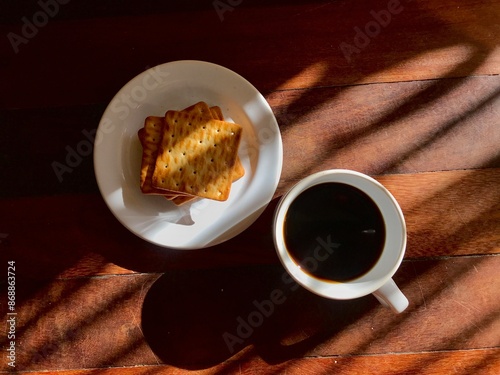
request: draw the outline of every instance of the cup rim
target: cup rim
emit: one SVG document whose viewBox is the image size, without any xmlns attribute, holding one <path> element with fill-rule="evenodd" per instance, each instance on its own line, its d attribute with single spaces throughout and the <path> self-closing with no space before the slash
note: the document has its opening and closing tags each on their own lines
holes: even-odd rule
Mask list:
<svg viewBox="0 0 500 375">
<path fill-rule="evenodd" d="M 348 299 L 357 298 L 372 293 L 381 287 L 392 277 L 399 267 L 403 259 L 406 248 L 407 237 L 405 220 L 400 206 L 392 194 L 379 182 L 373 178 L 360 172 L 346 169 L 331 169 L 315 173 L 304 178 L 298 182 L 282 196 L 275 210 L 273 225 L 273 236 L 275 248 L 281 263 L 293 279 L 305 288 L 316 294 L 333 299 Z M 378 206 L 382 214 L 386 228 L 386 237 L 382 254 L 380 259 L 370 271 L 358 278 L 345 282 L 328 281 L 316 278 L 304 272 L 287 251 L 284 239 L 283 230 L 285 216 L 289 206 L 300 193 L 311 187 L 326 182 L 335 182 L 346 183 L 359 189 L 368 195 Z"/>
</svg>

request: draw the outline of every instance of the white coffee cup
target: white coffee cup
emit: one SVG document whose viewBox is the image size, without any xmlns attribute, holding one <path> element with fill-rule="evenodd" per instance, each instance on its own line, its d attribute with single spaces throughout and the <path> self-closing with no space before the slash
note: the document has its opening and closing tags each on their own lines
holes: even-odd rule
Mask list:
<svg viewBox="0 0 500 375">
<path fill-rule="evenodd" d="M 358 298 L 372 293 L 382 304 L 398 314 L 408 307 L 408 300 L 394 282 L 392 278 L 400 265 L 406 249 L 406 227 L 404 217 L 398 203 L 392 195 L 384 186 L 374 179 L 364 174 L 350 170 L 336 169 L 319 172 L 309 176 L 300 181 L 287 192 L 280 200 L 275 213 L 273 230 L 275 247 L 278 255 L 284 267 L 294 280 L 305 288 L 318 295 L 328 298 L 341 300 Z M 303 192 L 314 185 L 333 182 L 350 185 L 360 190 L 370 197 L 379 209 L 384 222 L 385 230 L 385 240 L 381 254 L 378 260 L 371 269 L 359 277 L 348 281 L 334 281 L 326 280 L 315 277 L 309 273 L 295 261 L 287 248 L 284 235 L 285 218 L 291 203 Z"/>
</svg>

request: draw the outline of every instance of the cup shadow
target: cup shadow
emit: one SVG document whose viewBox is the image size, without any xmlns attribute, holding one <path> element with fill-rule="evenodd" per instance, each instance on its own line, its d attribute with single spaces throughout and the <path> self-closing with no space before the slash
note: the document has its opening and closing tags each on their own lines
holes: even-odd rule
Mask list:
<svg viewBox="0 0 500 375">
<path fill-rule="evenodd" d="M 142 329 L 146 340 L 157 357 L 166 364 L 192 370 L 207 368 L 217 365 L 233 357 L 241 359 L 248 355 L 257 355 L 269 363 L 278 363 L 297 356 L 306 354 L 326 339 L 331 337 L 360 318 L 378 304 L 371 296 L 349 301 L 334 301 L 317 296 L 297 285 L 286 273 L 280 265 L 240 267 L 213 270 L 208 269 L 169 271 L 161 276 L 149 290 L 145 298 L 142 311 Z"/>
</svg>

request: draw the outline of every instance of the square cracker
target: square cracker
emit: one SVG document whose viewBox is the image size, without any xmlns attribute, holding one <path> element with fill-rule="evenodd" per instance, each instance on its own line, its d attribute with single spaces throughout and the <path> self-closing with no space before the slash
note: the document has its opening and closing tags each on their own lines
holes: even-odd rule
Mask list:
<svg viewBox="0 0 500 375">
<path fill-rule="evenodd" d="M 244 168 L 239 157 L 237 157 L 235 165 L 233 171 L 232 182 L 235 182 L 243 176 L 245 172 Z M 185 194 L 187 195 L 181 195 L 172 198 L 168 198 L 177 205 L 181 205 L 191 201 L 197 197 Z M 223 122 L 224 118 L 221 108 L 217 106 L 210 107 L 211 116 L 215 119 L 222 120 Z M 183 112 L 197 111 L 197 105 L 194 105 L 184 109 Z M 199 109 L 200 106 L 206 110 L 205 103 L 197 103 Z"/>
<path fill-rule="evenodd" d="M 239 157 L 238 155 L 236 161 L 234 168 L 232 182 L 234 182 L 244 176 L 245 172 L 244 168 Z M 210 107 L 210 109 L 214 119 L 216 119 L 224 121 L 224 116 L 223 116 L 221 108 L 217 106 L 212 106 L 214 107 Z"/>
<path fill-rule="evenodd" d="M 145 120 L 144 125 L 145 126 L 138 131 L 138 136 L 142 146 L 143 150 L 140 177 L 140 184 L 141 190 L 144 194 L 157 195 L 164 195 L 168 198 L 178 197 L 179 193 L 168 192 L 164 190 L 157 189 L 152 186 L 152 178 L 156 161 L 159 146 L 162 136 L 164 121 L 164 117 L 148 116 Z"/>
<path fill-rule="evenodd" d="M 244 175 L 245 171 L 243 166 L 239 157 L 237 157 L 235 165 L 233 170 L 232 181 L 233 183 L 239 179 Z M 190 201 L 197 198 L 195 196 L 187 195 L 180 195 L 173 198 L 166 198 L 173 201 L 177 205 L 181 205 Z M 224 118 L 221 108 L 217 106 L 212 106 L 214 107 L 210 107 L 210 111 L 214 119 L 222 120 L 223 122 Z M 197 111 L 197 107 L 198 106 L 194 105 L 184 109 L 183 112 Z M 205 103 L 196 103 L 199 105 L 206 110 Z"/>
<path fill-rule="evenodd" d="M 144 127 L 139 130 L 138 135 L 143 149 L 143 153 L 141 169 L 141 189 L 144 194 L 153 195 L 162 195 L 167 199 L 173 201 L 176 205 L 180 205 L 190 201 L 196 198 L 195 196 L 177 192 L 168 192 L 167 190 L 154 188 L 152 185 L 152 179 L 158 151 L 158 146 L 162 136 L 164 121 L 164 117 L 149 116 L 145 121 Z M 205 118 L 212 118 L 220 120 L 224 120 L 221 108 L 217 106 L 209 107 L 204 102 L 200 102 L 181 111 L 184 112 L 201 115 Z M 245 171 L 238 156 L 232 174 L 232 182 L 236 181 L 244 175 Z"/>
<path fill-rule="evenodd" d="M 197 103 L 192 110 L 184 111 L 167 111 L 165 118 L 163 136 L 160 145 L 152 178 L 152 187 L 159 189 L 164 189 L 211 199 L 222 201 L 228 198 L 233 178 L 233 173 L 242 132 L 242 128 L 236 124 L 214 119 L 209 108 L 206 104 Z"/>
<path fill-rule="evenodd" d="M 150 182 L 154 171 L 154 167 L 158 151 L 158 146 L 162 136 L 162 132 L 164 121 L 163 117 L 149 116 L 145 120 L 144 127 L 139 130 L 138 135 L 140 141 L 143 149 L 140 176 L 140 186 L 143 193 L 148 194 L 165 194 L 165 191 L 160 191 L 156 192 L 157 189 L 153 188 Z"/>
</svg>

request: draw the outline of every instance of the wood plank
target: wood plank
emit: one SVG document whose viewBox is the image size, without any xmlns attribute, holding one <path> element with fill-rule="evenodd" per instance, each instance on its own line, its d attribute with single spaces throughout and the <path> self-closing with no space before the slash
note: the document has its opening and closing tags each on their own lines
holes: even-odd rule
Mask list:
<svg viewBox="0 0 500 375">
<path fill-rule="evenodd" d="M 285 160 L 280 187 L 288 186 L 309 173 L 331 168 L 341 168 L 352 169 L 374 175 L 477 168 L 498 165 L 500 154 L 500 135 L 498 119 L 500 112 L 500 77 L 477 77 L 477 78 L 367 85 L 341 88 L 325 88 L 310 90 L 299 90 L 273 93 L 267 97 L 276 114 L 282 134 Z"/>
<path fill-rule="evenodd" d="M 281 373 L 302 375 L 307 374 L 332 373 L 343 375 L 364 375 L 375 371 L 381 375 L 424 372 L 428 375 L 440 375 L 446 373 L 461 375 L 473 374 L 478 375 L 496 375 L 500 370 L 500 349 L 481 349 L 483 350 L 400 354 L 393 354 L 370 356 L 340 356 L 332 358 L 306 358 L 270 364 L 258 359 L 242 365 L 237 362 L 229 361 L 209 369 L 199 370 L 186 370 L 167 365 L 142 366 L 99 369 L 99 375 L 149 375 L 153 373 L 166 373 L 176 375 L 188 374 L 195 375 L 207 375 L 231 372 L 242 374 L 263 375 Z M 96 373 L 96 369 L 83 369 L 79 370 L 59 371 L 49 371 L 43 373 L 47 375 L 92 375 Z M 33 374 L 33 372 L 18 372 L 18 374 Z"/>
<path fill-rule="evenodd" d="M 285 91 L 274 92 L 267 97 L 276 115 L 281 130 L 284 148 L 284 164 L 278 194 L 282 193 L 298 180 L 315 171 L 333 168 L 348 168 L 373 175 L 493 167 L 500 167 L 500 134 L 498 121 L 500 114 L 500 76 L 388 84 L 363 85 L 351 87 Z M 0 113 L 3 124 L 0 128 L 0 174 L 11 176 L 12 183 L 1 185 L 0 194 L 4 196 L 21 196 L 39 194 L 98 193 L 93 170 L 92 150 L 93 139 L 104 105 L 44 109 L 4 111 Z M 37 190 L 32 189 L 33 180 L 37 182 Z M 27 149 L 31 152 L 18 152 Z"/>
<path fill-rule="evenodd" d="M 70 192 L 98 192 L 94 174 L 92 155 L 96 130 L 105 107 L 101 105 L 79 107 L 75 106 L 46 109 L 26 110 L 0 111 L 0 161 L 0 174 L 11 182 L 2 184 L 0 191 L 0 196 L 23 196 L 63 194 Z M 33 188 L 35 181 L 37 188 Z M 56 163 L 58 167 L 52 166 Z"/>
<path fill-rule="evenodd" d="M 491 169 L 487 170 L 469 170 L 440 173 L 425 173 L 404 177 L 400 175 L 390 175 L 380 176 L 376 178 L 391 191 L 400 204 L 405 216 L 408 232 L 408 240 L 407 253 L 408 257 L 448 256 L 459 255 L 496 253 L 500 252 L 500 173 L 500 169 Z"/>
<path fill-rule="evenodd" d="M 170 271 L 164 274 L 142 274 L 57 280 L 44 283 L 19 278 L 17 293 L 16 317 L 17 367 L 19 371 L 94 369 L 114 367 L 167 365 L 171 368 L 192 370 L 241 368 L 243 372 L 258 368 L 265 370 L 303 369 L 307 362 L 304 358 L 327 358 L 317 364 L 318 368 L 337 365 L 346 371 L 352 366 L 367 366 L 366 359 L 355 357 L 370 355 L 375 365 L 386 369 L 387 361 L 401 368 L 428 368 L 430 373 L 451 366 L 455 358 L 460 371 L 475 369 L 486 372 L 499 367 L 498 332 L 500 328 L 500 280 L 496 277 L 500 261 L 499 255 L 431 260 L 406 260 L 394 278 L 410 301 L 410 307 L 404 313 L 397 315 L 384 308 L 371 296 L 349 301 L 333 301 L 318 297 L 291 283 L 280 266 L 237 267 L 213 270 L 194 270 Z M 7 326 L 2 324 L 1 341 L 5 344 Z M 7 370 L 7 364 L 3 362 L 0 369 Z M 238 340 L 227 340 L 230 334 Z M 5 320 L 5 306 L 1 314 Z"/>
<path fill-rule="evenodd" d="M 135 1 L 105 2 L 91 0 L 57 5 L 57 11 L 16 49 L 8 38 L 27 31 L 22 24 L 47 11 L 47 2 L 13 3 L 0 16 L 0 75 L 4 90 L 0 92 L 0 264 L 16 261 L 15 370 L 0 360 L 0 373 L 87 375 L 99 373 L 246 374 L 368 374 L 500 374 L 500 280 L 497 276 L 500 263 L 500 47 L 500 3 L 495 0 L 436 1 L 422 0 L 313 1 L 293 0 L 228 2 L 232 8 L 222 14 L 211 1 L 153 0 L 138 8 Z M 277 117 L 285 145 L 284 168 L 274 200 L 250 229 L 224 244 L 200 251 L 178 251 L 154 246 L 133 235 L 112 216 L 98 192 L 92 167 L 92 135 L 109 100 L 131 77 L 156 64 L 179 59 L 199 59 L 219 63 L 243 75 L 265 95 Z M 394 278 L 411 303 L 405 312 L 396 316 L 370 296 L 350 301 L 333 301 L 316 296 L 293 283 L 277 260 L 270 231 L 274 210 L 281 195 L 304 176 L 326 168 L 352 168 L 377 177 L 399 200 L 407 221 L 408 245 L 404 261 Z M 10 344 L 7 304 L 0 302 L 0 346 L 5 350 Z M 72 169 L 60 180 L 53 169 L 53 162 L 70 163 Z"/>
<path fill-rule="evenodd" d="M 261 216 L 250 228 L 231 240 L 214 247 L 197 251 L 186 251 L 161 248 L 150 244 L 133 235 L 114 218 L 99 195 L 67 195 L 54 197 L 32 197 L 3 200 L 0 206 L 0 232 L 7 235 L 1 244 L 0 261 L 16 260 L 23 273 L 33 278 L 74 277 L 89 275 L 141 272 L 162 272 L 167 269 L 186 268 L 209 268 L 248 264 L 271 264 L 277 262 L 271 232 L 273 214 L 279 197 L 275 198 Z M 381 176 L 377 177 L 392 193 L 400 203 L 407 222 L 408 238 L 406 258 L 437 257 L 463 255 L 498 254 L 500 250 L 500 169 L 492 169 Z"/>
<path fill-rule="evenodd" d="M 241 367 L 241 374 L 273 374 L 277 371 L 288 374 L 313 375 L 323 373 L 332 373 L 342 375 L 363 375 L 373 373 L 381 375 L 423 373 L 428 375 L 455 374 L 477 374 L 492 375 L 497 373 L 500 368 L 500 355 L 498 349 L 485 349 L 487 350 L 442 352 L 392 355 L 361 356 L 326 358 L 311 358 L 287 361 L 283 363 L 269 365 L 264 362 Z"/>
<path fill-rule="evenodd" d="M 355 2 L 346 1 L 318 1 L 312 4 L 306 1 L 282 2 L 277 5 L 261 1 L 258 6 L 244 2 L 222 15 L 203 1 L 181 12 L 169 11 L 169 4 L 144 12 L 135 13 L 135 7 L 124 7 L 132 15 L 110 16 L 111 12 L 96 12 L 93 18 L 87 11 L 78 16 L 80 6 L 73 2 L 61 7 L 61 17 L 55 15 L 31 37 L 25 38 L 25 43 L 14 46 L 7 37 L 1 40 L 2 75 L 5 89 L 0 92 L 1 108 L 23 108 L 108 102 L 119 89 L 134 76 L 152 66 L 169 61 L 187 59 L 209 60 L 234 70 L 245 77 L 264 93 L 275 90 L 379 82 L 388 82 L 498 74 L 500 63 L 500 50 L 496 42 L 500 39 L 500 28 L 497 21 L 500 11 L 496 0 L 462 1 L 459 8 L 452 0 L 437 3 L 429 1 L 402 1 L 388 13 L 388 2 L 380 0 Z M 17 12 L 5 18 L 17 20 L 17 24 L 3 23 L 0 27 L 0 35 L 13 33 L 23 38 L 23 24 Z M 75 52 L 70 64 L 59 56 L 64 50 Z M 38 10 L 34 8 L 32 13 L 23 14 L 29 22 Z M 19 77 L 23 77 L 26 86 L 19 90 Z M 213 50 L 225 51 L 215 57 Z M 386 12 L 386 22 L 380 12 Z M 65 12 L 73 15 L 64 18 Z"/>
</svg>

